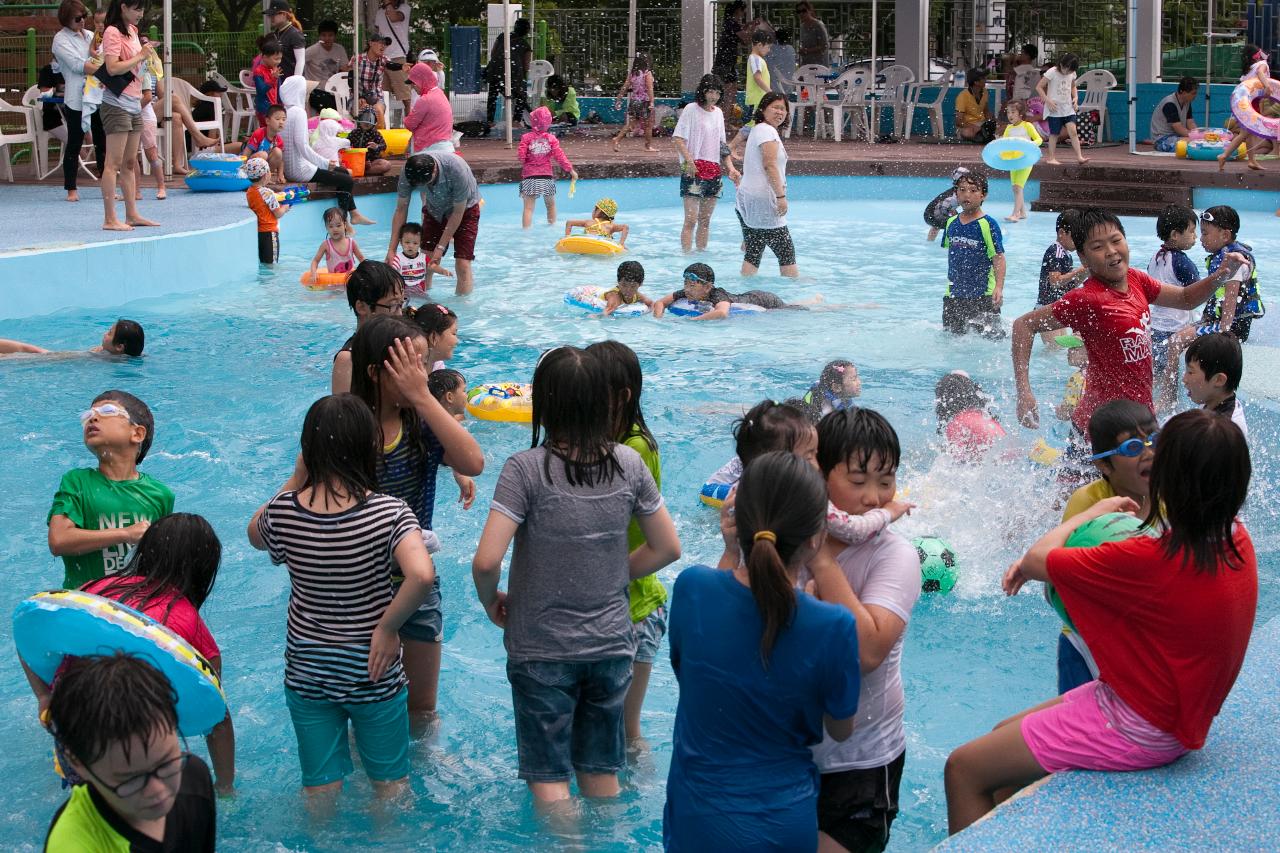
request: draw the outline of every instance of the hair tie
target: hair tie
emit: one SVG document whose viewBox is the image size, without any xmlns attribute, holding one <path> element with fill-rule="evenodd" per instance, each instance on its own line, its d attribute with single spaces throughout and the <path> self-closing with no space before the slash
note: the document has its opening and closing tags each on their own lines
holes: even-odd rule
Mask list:
<svg viewBox="0 0 1280 853">
<path fill-rule="evenodd" d="M 753 542 L 762 540 L 766 540 L 776 545 L 777 539 L 776 535 L 772 531 L 766 530 L 762 530 L 755 533 L 753 537 Z"/>
<path fill-rule="evenodd" d="M 1258 61 L 1264 60 L 1267 58 L 1267 54 L 1263 50 L 1259 49 L 1260 50 L 1256 51 L 1252 58 L 1255 62 Z"/>
</svg>

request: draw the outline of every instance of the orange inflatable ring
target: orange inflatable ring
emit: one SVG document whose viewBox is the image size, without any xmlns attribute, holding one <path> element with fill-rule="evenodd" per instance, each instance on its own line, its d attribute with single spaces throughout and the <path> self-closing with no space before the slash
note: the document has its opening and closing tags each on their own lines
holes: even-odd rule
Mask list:
<svg viewBox="0 0 1280 853">
<path fill-rule="evenodd" d="M 323 290 L 345 286 L 349 277 L 350 273 L 329 273 L 326 268 L 320 267 L 314 276 L 305 271 L 300 278 L 300 283 L 309 290 Z"/>
</svg>

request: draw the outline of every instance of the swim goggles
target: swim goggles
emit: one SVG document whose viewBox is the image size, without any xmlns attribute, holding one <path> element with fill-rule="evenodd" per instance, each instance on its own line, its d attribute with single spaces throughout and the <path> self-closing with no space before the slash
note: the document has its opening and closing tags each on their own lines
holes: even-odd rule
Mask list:
<svg viewBox="0 0 1280 853">
<path fill-rule="evenodd" d="M 79 415 L 82 424 L 87 424 L 88 421 L 95 416 L 102 417 L 113 417 L 117 416 L 122 417 L 132 423 L 129 413 L 124 407 L 113 403 L 105 403 L 101 405 L 92 407 Z"/>
<path fill-rule="evenodd" d="M 705 283 L 710 283 L 695 273 L 690 272 L 686 272 L 682 275 L 685 281 L 689 281 Z"/>
<path fill-rule="evenodd" d="M 1132 458 L 1140 456 L 1147 447 L 1155 447 L 1159 431 L 1157 430 L 1142 438 L 1134 437 L 1123 442 L 1117 447 L 1108 451 L 1090 456 L 1090 460 L 1094 461 L 1116 455 Z"/>
</svg>

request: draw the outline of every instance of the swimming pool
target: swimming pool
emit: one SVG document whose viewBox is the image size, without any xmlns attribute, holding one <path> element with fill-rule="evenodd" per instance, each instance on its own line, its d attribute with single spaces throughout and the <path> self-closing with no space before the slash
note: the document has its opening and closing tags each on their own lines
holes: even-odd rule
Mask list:
<svg viewBox="0 0 1280 853">
<path fill-rule="evenodd" d="M 774 313 L 711 324 L 589 317 L 562 304 L 571 285 L 610 282 L 614 262 L 553 254 L 556 232 L 540 225 L 522 233 L 514 187 L 486 186 L 476 295 L 459 301 L 445 281 L 436 286 L 462 316 L 455 366 L 473 382 L 528 378 L 541 350 L 614 336 L 637 349 L 646 373 L 644 408 L 664 455 L 664 493 L 684 542 L 685 559 L 659 575 L 669 586 L 681 567 L 719 556 L 717 517 L 696 500 L 700 482 L 733 452 L 728 424 L 743 404 L 802 393 L 829 358 L 851 357 L 863 374 L 863 403 L 885 412 L 902 436 L 905 454 L 901 479 L 921 508 L 898 532 L 940 534 L 957 546 L 963 579 L 950 597 L 923 596 L 908 629 L 905 652 L 908 757 L 892 850 L 924 850 L 946 834 L 941 767 L 950 749 L 1054 691 L 1056 619 L 1035 593 L 1005 600 L 997 581 L 1007 563 L 1053 521 L 1044 473 L 1015 463 L 961 468 L 937 462 L 931 388 L 942 372 L 962 367 L 996 395 L 1007 424 L 1013 423 L 1008 345 L 944 336 L 938 318 L 946 253 L 923 242 L 922 203 L 941 189 L 938 181 L 798 178 L 791 181 L 792 223 L 803 278 L 794 284 L 766 274 L 750 284 L 796 299 L 821 293 L 834 310 Z M 414 804 L 401 814 L 370 816 L 367 781 L 355 773 L 337 818 L 323 826 L 310 826 L 302 814 L 294 740 L 281 691 L 287 576 L 243 539 L 248 516 L 289 474 L 304 409 L 328 388 L 330 356 L 355 324 L 341 294 L 310 294 L 296 283 L 320 240 L 319 205 L 311 203 L 285 218 L 282 264 L 272 272 L 185 295 L 140 300 L 109 312 L 74 310 L 0 325 L 0 334 L 65 349 L 87 348 L 120 313 L 147 327 L 149 355 L 139 363 L 86 359 L 0 363 L 0 433 L 9 436 L 8 464 L 0 466 L 0 558 L 9 571 L 0 606 L 7 614 L 23 596 L 59 582 L 62 566 L 46 552 L 44 517 L 62 471 L 91 463 L 75 415 L 101 389 L 123 387 L 146 399 L 157 416 L 155 445 L 143 468 L 174 488 L 178 508 L 208 516 L 224 541 L 224 567 L 204 613 L 224 653 L 227 692 L 238 724 L 238 797 L 220 804 L 220 850 L 499 849 L 555 846 L 515 776 L 515 744 L 501 636 L 476 603 L 468 569 L 497 473 L 508 454 L 528 446 L 528 430 L 515 425 L 470 422 L 487 455 L 476 507 L 462 511 L 448 476 L 441 479 L 437 518 L 446 620 L 439 734 L 415 745 Z M 677 692 L 669 662 L 659 657 L 642 720 L 652 751 L 638 764 L 618 802 L 587 807 L 572 846 L 595 850 L 651 848 L 660 844 L 662 803 Z M 49 771 L 49 749 L 20 669 L 10 654 L 0 668 L 5 794 L 0 843 L 5 849 L 37 849 L 62 795 Z M 651 297 L 675 289 L 686 260 L 678 251 L 674 180 L 580 182 L 576 199 L 560 195 L 561 217 L 583 215 L 601 194 L 618 198 Z M 1248 514 L 1263 566 L 1259 624 L 1280 611 L 1275 445 L 1280 418 L 1269 404 L 1248 400 L 1256 480 Z M 1007 320 L 1033 305 L 1040 257 L 1053 237 L 1053 216 L 1033 213 L 1028 222 L 1005 229 L 1009 267 Z M 708 260 L 728 290 L 740 289 L 738 235 L 727 198 L 718 211 Z M 1032 377 L 1045 414 L 1070 373 L 1063 358 L 1035 351 Z M 1246 213 L 1242 237 L 1264 257 L 1280 258 L 1280 244 L 1268 213 Z M 390 209 L 386 198 L 360 202 L 382 225 L 359 240 L 369 256 L 381 257 Z M 1128 220 L 1135 265 L 1144 265 L 1157 243 L 1149 220 Z M 1035 435 L 1010 425 L 1013 440 L 1028 447 Z M 11 650 L 9 619 L 1 619 L 0 644 Z M 1001 217 L 1009 204 L 995 199 L 987 210 Z M 1264 320 L 1255 338 L 1277 340 Z M 1007 182 L 992 181 L 995 196 L 1007 195 Z"/>
</svg>

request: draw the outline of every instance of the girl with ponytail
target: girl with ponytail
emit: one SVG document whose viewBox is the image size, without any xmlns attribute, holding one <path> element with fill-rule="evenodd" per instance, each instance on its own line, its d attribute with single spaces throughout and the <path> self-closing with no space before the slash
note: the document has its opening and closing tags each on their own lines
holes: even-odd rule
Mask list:
<svg viewBox="0 0 1280 853">
<path fill-rule="evenodd" d="M 743 558 L 731 572 L 696 566 L 683 570 L 674 587 L 669 632 L 672 661 L 680 688 L 664 822 L 664 841 L 668 850 L 771 849 L 816 850 L 818 775 L 809 748 L 822 740 L 824 727 L 837 741 L 849 737 L 858 703 L 860 672 L 855 622 L 847 606 L 853 595 L 840 568 L 822 553 L 827 507 L 825 480 L 811 464 L 790 452 L 768 452 L 748 463 L 738 486 L 736 503 L 737 535 Z M 819 600 L 795 588 L 798 570 L 807 565 L 813 573 Z"/>
</svg>

